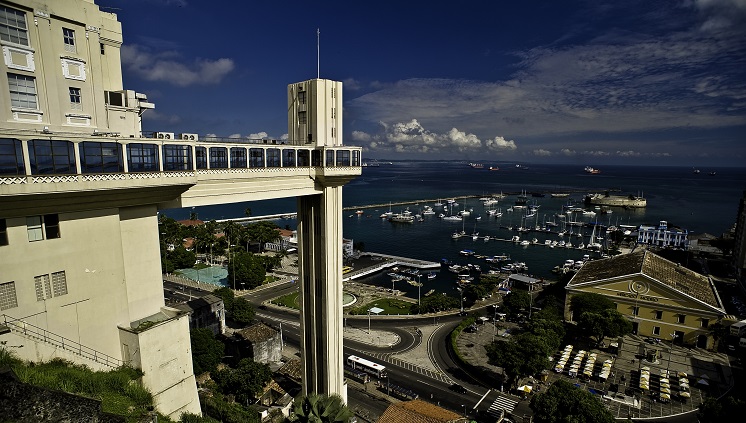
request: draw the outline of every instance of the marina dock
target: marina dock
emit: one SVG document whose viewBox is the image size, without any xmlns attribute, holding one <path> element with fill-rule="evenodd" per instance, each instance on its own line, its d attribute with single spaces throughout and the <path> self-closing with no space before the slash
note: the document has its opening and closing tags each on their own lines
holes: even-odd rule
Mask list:
<svg viewBox="0 0 746 423">
<path fill-rule="evenodd" d="M 438 269 L 442 266 L 439 263 L 403 257 L 377 253 L 365 253 L 365 255 L 372 257 L 372 259 L 380 262 L 380 263 L 350 272 L 344 275 L 343 276 L 343 282 L 345 282 L 366 276 L 380 271 L 386 269 L 398 266 L 405 266 L 420 269 Z"/>
</svg>

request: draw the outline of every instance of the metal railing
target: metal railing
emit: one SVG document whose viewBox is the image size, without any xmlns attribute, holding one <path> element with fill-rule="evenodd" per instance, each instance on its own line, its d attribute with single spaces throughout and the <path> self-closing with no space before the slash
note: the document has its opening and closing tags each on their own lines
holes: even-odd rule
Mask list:
<svg viewBox="0 0 746 423">
<path fill-rule="evenodd" d="M 123 361 L 83 345 L 79 343 L 36 326 L 22 320 L 13 318 L 4 314 L 2 316 L 3 324 L 12 331 L 22 334 L 27 337 L 52 345 L 79 355 L 83 357 L 112 368 L 117 368 L 123 365 Z"/>
</svg>

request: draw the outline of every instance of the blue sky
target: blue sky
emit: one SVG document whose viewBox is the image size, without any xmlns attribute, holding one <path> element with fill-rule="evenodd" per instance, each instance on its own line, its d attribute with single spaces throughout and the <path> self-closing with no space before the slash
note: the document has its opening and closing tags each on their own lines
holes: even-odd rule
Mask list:
<svg viewBox="0 0 746 423">
<path fill-rule="evenodd" d="M 157 108 L 144 114 L 144 130 L 214 134 L 220 136 L 281 138 L 287 134 L 286 87 L 291 83 L 317 77 L 317 27 L 320 31 L 320 77 L 344 82 L 344 144 L 363 146 L 366 158 L 507 161 L 543 163 L 684 165 L 689 166 L 746 166 L 746 0 L 504 1 L 314 1 L 95 0 L 101 8 L 117 13 L 125 34 L 122 55 L 125 88 L 146 93 Z"/>
</svg>

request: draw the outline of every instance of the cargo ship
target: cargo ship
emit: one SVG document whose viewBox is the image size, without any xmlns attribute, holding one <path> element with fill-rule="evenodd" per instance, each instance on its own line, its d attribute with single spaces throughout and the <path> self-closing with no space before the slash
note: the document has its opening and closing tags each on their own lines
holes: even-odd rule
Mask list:
<svg viewBox="0 0 746 423">
<path fill-rule="evenodd" d="M 585 203 L 588 205 L 633 208 L 645 208 L 647 204 L 646 199 L 640 195 L 641 196 L 629 195 L 611 195 L 607 193 L 603 194 L 599 194 L 588 194 L 585 198 Z"/>
</svg>

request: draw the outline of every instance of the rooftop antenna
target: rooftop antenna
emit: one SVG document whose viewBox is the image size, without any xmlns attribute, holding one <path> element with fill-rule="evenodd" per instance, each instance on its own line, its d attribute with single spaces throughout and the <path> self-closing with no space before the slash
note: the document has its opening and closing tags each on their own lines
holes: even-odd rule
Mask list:
<svg viewBox="0 0 746 423">
<path fill-rule="evenodd" d="M 320 31 L 318 27 L 317 30 L 317 79 L 320 79 Z"/>
</svg>

